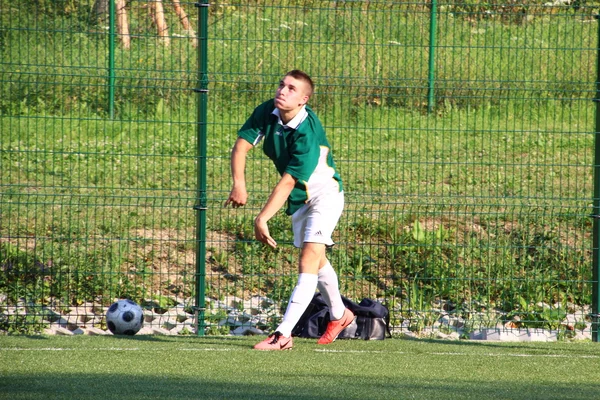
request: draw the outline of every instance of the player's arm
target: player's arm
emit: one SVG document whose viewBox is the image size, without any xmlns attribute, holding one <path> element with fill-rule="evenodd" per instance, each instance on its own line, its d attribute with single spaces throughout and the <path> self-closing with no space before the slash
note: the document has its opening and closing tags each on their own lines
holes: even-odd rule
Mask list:
<svg viewBox="0 0 600 400">
<path fill-rule="evenodd" d="M 230 203 L 233 208 L 243 207 L 246 204 L 248 196 L 246 188 L 245 174 L 246 158 L 247 154 L 253 146 L 251 143 L 242 138 L 238 138 L 235 143 L 231 153 L 231 169 L 233 184 L 230 194 L 224 205 L 226 208 Z"/>
<path fill-rule="evenodd" d="M 296 183 L 297 179 L 288 173 L 284 173 L 280 180 L 273 190 L 266 203 L 258 215 L 255 220 L 255 235 L 256 239 L 274 248 L 278 245 L 276 242 L 270 235 L 267 223 L 285 204 Z"/>
</svg>

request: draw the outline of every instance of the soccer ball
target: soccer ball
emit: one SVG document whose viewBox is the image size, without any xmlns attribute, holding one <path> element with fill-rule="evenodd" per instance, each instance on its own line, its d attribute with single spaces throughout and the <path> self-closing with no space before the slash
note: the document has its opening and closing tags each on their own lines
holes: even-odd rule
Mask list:
<svg viewBox="0 0 600 400">
<path fill-rule="evenodd" d="M 144 317 L 142 308 L 138 304 L 131 300 L 127 299 L 122 299 L 112 304 L 107 311 L 106 316 L 106 321 L 108 329 L 115 335 L 134 335 L 142 328 Z"/>
</svg>

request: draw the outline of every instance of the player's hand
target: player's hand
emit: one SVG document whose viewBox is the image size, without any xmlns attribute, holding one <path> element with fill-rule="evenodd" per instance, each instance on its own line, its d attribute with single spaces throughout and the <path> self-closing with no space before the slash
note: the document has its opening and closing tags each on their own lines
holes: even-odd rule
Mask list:
<svg viewBox="0 0 600 400">
<path fill-rule="evenodd" d="M 255 236 L 257 240 L 268 245 L 273 248 L 276 248 L 277 244 L 275 240 L 270 236 L 269 229 L 267 223 L 257 218 L 255 221 L 254 231 L 255 229 Z"/>
<path fill-rule="evenodd" d="M 233 208 L 238 208 L 244 206 L 247 202 L 248 196 L 247 192 L 245 188 L 233 187 L 228 198 L 224 204 L 224 207 L 227 207 L 230 203 Z"/>
</svg>

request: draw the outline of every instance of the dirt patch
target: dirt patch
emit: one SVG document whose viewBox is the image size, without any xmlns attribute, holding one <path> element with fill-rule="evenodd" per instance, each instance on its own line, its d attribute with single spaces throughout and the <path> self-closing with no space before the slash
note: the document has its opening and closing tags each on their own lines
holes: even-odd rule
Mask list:
<svg viewBox="0 0 600 400">
<path fill-rule="evenodd" d="M 188 297 L 193 293 L 196 269 L 196 257 L 195 230 L 191 228 L 185 230 L 144 228 L 131 231 L 132 239 L 131 251 L 124 269 L 132 275 L 145 275 L 150 276 L 149 295 L 163 295 L 180 297 Z M 206 280 L 209 286 L 221 287 L 229 271 L 218 266 L 213 255 L 217 253 L 224 254 L 229 258 L 233 250 L 234 236 L 219 232 L 209 231 L 206 236 L 206 270 Z"/>
<path fill-rule="evenodd" d="M 0 243 L 8 243 L 13 246 L 23 251 L 24 250 L 28 252 L 35 252 L 37 244 L 37 239 L 34 235 L 30 237 L 21 238 L 16 238 L 4 237 L 0 238 Z"/>
</svg>

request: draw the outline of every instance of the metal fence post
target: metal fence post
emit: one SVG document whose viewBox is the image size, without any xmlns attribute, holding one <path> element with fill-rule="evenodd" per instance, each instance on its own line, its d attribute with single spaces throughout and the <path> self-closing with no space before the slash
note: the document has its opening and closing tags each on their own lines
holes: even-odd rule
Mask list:
<svg viewBox="0 0 600 400">
<path fill-rule="evenodd" d="M 108 111 L 110 119 L 114 119 L 114 93 L 115 71 L 115 41 L 116 37 L 115 28 L 115 15 L 116 11 L 115 6 L 115 0 L 109 0 L 109 24 L 108 47 Z"/>
<path fill-rule="evenodd" d="M 599 21 L 598 25 L 597 44 L 596 77 L 595 114 L 595 125 L 594 146 L 595 150 L 594 163 L 594 189 L 593 212 L 593 236 L 592 281 L 592 341 L 599 342 L 598 328 L 600 305 L 599 281 L 600 275 L 600 16 L 596 16 L 596 20 Z"/>
<path fill-rule="evenodd" d="M 197 196 L 195 208 L 197 212 L 196 233 L 197 248 L 196 253 L 196 277 L 195 281 L 196 305 L 196 328 L 198 336 L 204 336 L 205 330 L 204 316 L 205 312 L 205 290 L 206 268 L 205 260 L 206 252 L 206 222 L 207 202 L 206 193 L 207 185 L 206 181 L 207 135 L 207 100 L 208 92 L 207 57 L 208 51 L 207 47 L 208 31 L 208 9 L 209 5 L 205 0 L 196 4 L 199 9 L 198 28 L 198 87 L 196 91 L 198 95 L 197 134 Z"/>
<path fill-rule="evenodd" d="M 431 113 L 433 111 L 435 100 L 434 94 L 435 72 L 435 53 L 436 41 L 437 19 L 437 0 L 432 0 L 431 3 L 430 28 L 429 53 L 428 83 L 428 113 Z"/>
</svg>

